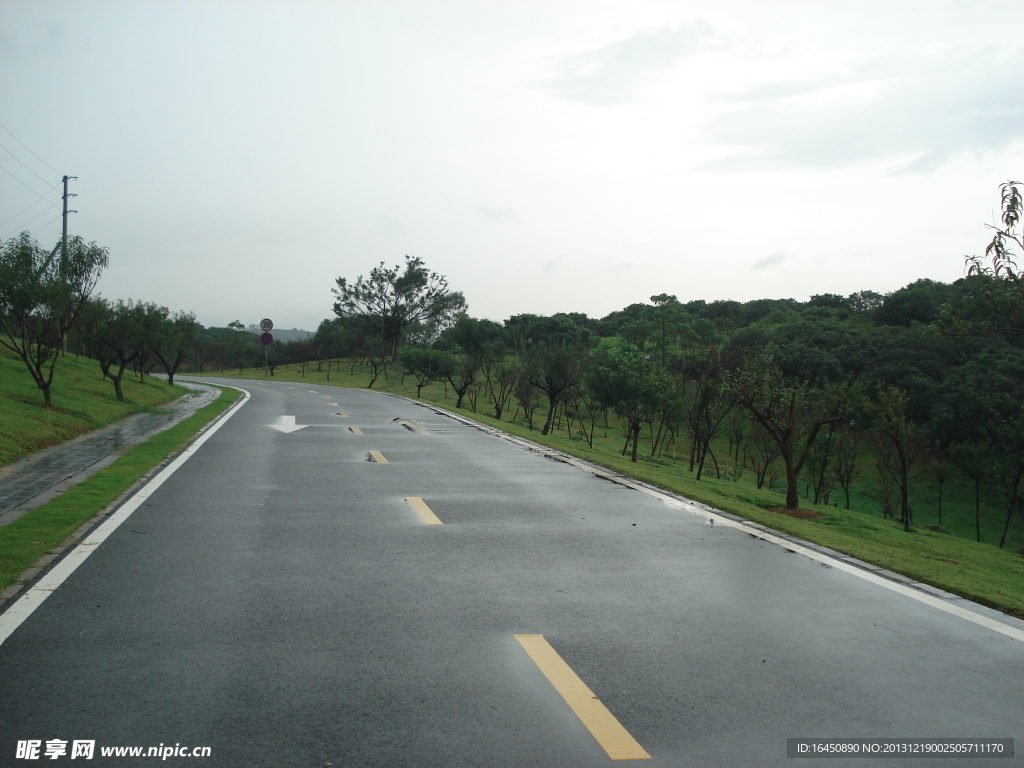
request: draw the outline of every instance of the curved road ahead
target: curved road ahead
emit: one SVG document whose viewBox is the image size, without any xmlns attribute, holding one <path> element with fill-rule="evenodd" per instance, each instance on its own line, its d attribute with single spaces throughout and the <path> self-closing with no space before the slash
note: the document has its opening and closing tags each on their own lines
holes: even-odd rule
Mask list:
<svg viewBox="0 0 1024 768">
<path fill-rule="evenodd" d="M 644 766 L 1024 766 L 1024 642 L 849 573 L 531 451 L 407 401 L 372 392 L 292 384 L 231 381 L 253 395 L 0 645 L 0 765 L 191 765 L 240 767 L 393 766 L 609 766 L 614 750 Z M 1011 759 L 795 759 L 785 756 L 790 737 L 886 737 L 1015 738 L 1019 755 Z M 209 758 L 103 757 L 101 746 L 209 746 Z M 95 759 L 45 758 L 46 742 L 95 741 Z M 17 742 L 40 741 L 39 760 L 17 758 Z"/>
</svg>

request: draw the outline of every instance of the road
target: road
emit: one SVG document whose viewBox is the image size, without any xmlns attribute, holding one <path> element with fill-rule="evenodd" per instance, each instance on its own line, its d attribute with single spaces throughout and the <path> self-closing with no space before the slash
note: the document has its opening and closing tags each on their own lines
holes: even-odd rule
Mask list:
<svg viewBox="0 0 1024 768">
<path fill-rule="evenodd" d="M 97 753 L 87 765 L 322 766 L 609 766 L 610 756 L 527 650 L 531 641 L 548 646 L 623 734 L 651 758 L 643 766 L 833 766 L 836 760 L 786 758 L 787 737 L 1016 738 L 1014 759 L 844 759 L 838 766 L 1024 766 L 1024 642 L 859 577 L 529 450 L 409 402 L 377 393 L 295 384 L 233 381 L 253 395 L 0 645 L 0 765 L 79 765 L 68 757 L 17 760 L 17 741 L 95 740 Z M 209 746 L 209 758 L 102 758 L 100 746 Z"/>
</svg>

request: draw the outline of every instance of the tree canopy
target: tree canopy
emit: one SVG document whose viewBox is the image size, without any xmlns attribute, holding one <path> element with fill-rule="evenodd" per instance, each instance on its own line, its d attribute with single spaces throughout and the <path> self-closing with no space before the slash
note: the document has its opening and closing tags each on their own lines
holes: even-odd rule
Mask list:
<svg viewBox="0 0 1024 768">
<path fill-rule="evenodd" d="M 398 360 L 398 348 L 406 335 L 413 327 L 428 327 L 436 334 L 453 323 L 467 309 L 462 292 L 450 291 L 446 278 L 427 269 L 421 259 L 406 256 L 404 268 L 400 264 L 388 269 L 383 261 L 365 277 L 359 275 L 354 283 L 343 277 L 336 278 L 337 287 L 331 290 L 336 298 L 332 311 L 340 318 L 355 317 L 365 318 L 372 326 L 380 342 L 388 347 L 392 360 Z"/>
<path fill-rule="evenodd" d="M 60 345 L 95 287 L 102 269 L 108 265 L 108 251 L 92 243 L 87 244 L 79 237 L 74 237 L 51 252 L 47 251 L 26 232 L 0 245 L 0 321 L 3 331 L 0 343 L 21 357 L 37 386 L 42 391 L 47 408 L 52 405 L 51 387 L 54 377 Z"/>
</svg>

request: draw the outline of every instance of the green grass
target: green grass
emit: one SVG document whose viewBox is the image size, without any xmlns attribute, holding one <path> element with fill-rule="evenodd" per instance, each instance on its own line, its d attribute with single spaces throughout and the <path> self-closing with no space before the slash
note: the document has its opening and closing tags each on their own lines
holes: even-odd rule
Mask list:
<svg viewBox="0 0 1024 768">
<path fill-rule="evenodd" d="M 854 510 L 803 502 L 802 507 L 821 515 L 804 521 L 768 508 L 785 506 L 782 493 L 757 488 L 749 472 L 735 480 L 717 479 L 707 473 L 700 482 L 686 468 L 686 463 L 665 456 L 658 460 L 643 460 L 635 464 L 620 455 L 623 440 L 621 428 L 598 429 L 593 448 L 580 438 L 569 437 L 564 430 L 545 437 L 521 423 L 509 421 L 515 411 L 514 405 L 502 420 L 463 407 L 462 412 L 473 419 L 595 463 L 763 525 L 839 551 L 1019 617 L 1024 618 L 1024 558 L 1010 550 L 919 527 L 906 534 L 898 524 L 868 510 L 875 506 L 870 467 L 865 463 L 862 478 L 854 490 Z M 303 372 L 299 366 L 279 367 L 272 379 L 304 382 L 313 385 L 364 388 L 370 377 L 361 367 L 350 373 L 348 364 L 317 372 L 315 365 Z M 943 525 L 973 535 L 973 503 L 967 484 L 950 480 L 945 489 Z M 415 398 L 416 390 L 409 378 L 404 385 L 394 372 L 387 381 L 380 377 L 373 389 Z M 446 396 L 442 384 L 424 388 L 420 399 L 455 411 L 455 398 Z M 982 532 L 991 540 L 997 540 L 1001 520 L 991 507 Z M 236 378 L 265 378 L 262 369 L 238 372 L 211 374 Z M 920 512 L 922 526 L 937 522 Z M 537 426 L 543 421 L 544 409 L 539 409 L 535 419 Z M 483 412 L 486 404 L 482 395 L 477 407 Z M 925 507 L 929 494 L 925 490 L 920 505 Z M 1010 540 L 1015 542 L 1020 533 L 1016 530 Z M 687 449 L 680 445 L 680 458 Z"/>
<path fill-rule="evenodd" d="M 99 364 L 87 359 L 64 356 L 58 361 L 53 387 L 53 409 L 45 408 L 42 395 L 21 360 L 7 349 L 0 347 L 0 466 L 9 464 L 29 454 L 107 425 L 134 413 L 152 411 L 186 393 L 185 388 L 168 386 L 165 380 L 148 377 L 143 385 L 128 372 L 123 381 L 126 403 L 117 402 L 111 382 L 102 379 Z"/>
<path fill-rule="evenodd" d="M 181 450 L 201 428 L 222 413 L 241 397 L 241 392 L 225 388 L 217 399 L 178 424 L 125 451 L 118 460 L 48 503 L 26 514 L 0 529 L 0 590 L 14 582 L 24 570 L 116 499 L 119 495 L 165 459 Z"/>
</svg>

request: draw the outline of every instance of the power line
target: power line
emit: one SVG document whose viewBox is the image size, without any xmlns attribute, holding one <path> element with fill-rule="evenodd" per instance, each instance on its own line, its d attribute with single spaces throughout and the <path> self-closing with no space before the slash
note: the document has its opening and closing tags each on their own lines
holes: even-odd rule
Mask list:
<svg viewBox="0 0 1024 768">
<path fill-rule="evenodd" d="M 7 148 L 0 144 L 0 148 L 7 152 L 12 157 L 38 178 L 45 183 L 48 183 L 47 180 L 38 174 Z M 56 184 L 50 186 L 51 191 L 56 189 Z"/>
<path fill-rule="evenodd" d="M 14 138 L 23 147 L 38 160 L 54 173 L 59 175 L 59 172 L 54 169 L 39 157 L 13 134 L 7 127 L 0 123 L 0 127 Z"/>
<path fill-rule="evenodd" d="M 45 199 L 44 194 L 39 193 L 31 187 L 16 176 L 10 171 L 4 167 L 0 165 L 0 170 L 2 170 L 28 189 L 34 193 L 39 197 Z"/>
<path fill-rule="evenodd" d="M 63 217 L 63 212 L 56 217 L 52 219 L 41 227 L 39 229 L 45 230 L 49 226 Z"/>
<path fill-rule="evenodd" d="M 40 202 L 39 200 L 35 200 L 20 212 L 12 216 L 0 224 L 0 229 L 6 227 L 9 223 L 22 215 Z M 46 201 L 44 197 L 42 202 L 46 202 L 51 207 L 57 208 L 57 206 L 54 202 Z M 44 210 L 43 213 L 48 212 Z"/>
<path fill-rule="evenodd" d="M 0 170 L 2 170 L 28 189 L 36 194 L 40 200 L 47 203 L 50 207 L 57 208 L 56 204 L 51 201 L 47 200 L 45 196 L 37 192 L 22 181 L 18 177 L 2 166 L 0 166 Z M 6 227 L 8 223 L 22 215 L 39 202 L 36 200 L 20 212 L 14 216 L 5 221 L 0 227 Z M 48 211 L 44 211 L 31 219 L 25 226 L 46 213 Z"/>
<path fill-rule="evenodd" d="M 49 213 L 51 211 L 45 209 L 39 213 L 19 227 L 18 228 L 19 231 L 23 231 L 27 230 L 32 223 L 41 217 Z M 13 231 L 9 236 L 14 235 Z M 43 227 L 48 226 L 48 224 Z M 60 214 L 61 216 L 64 214 Z"/>
<path fill-rule="evenodd" d="M 62 213 L 47 222 L 36 230 L 38 232 L 45 229 L 55 222 L 62 218 L 63 214 Z M 39 216 L 43 215 L 48 212 L 44 210 L 43 214 L 38 215 L 28 222 L 29 223 L 34 220 L 39 218 Z M 22 231 L 24 231 L 26 227 L 22 227 Z M 7 236 L 10 237 L 14 235 L 12 234 Z"/>
</svg>

